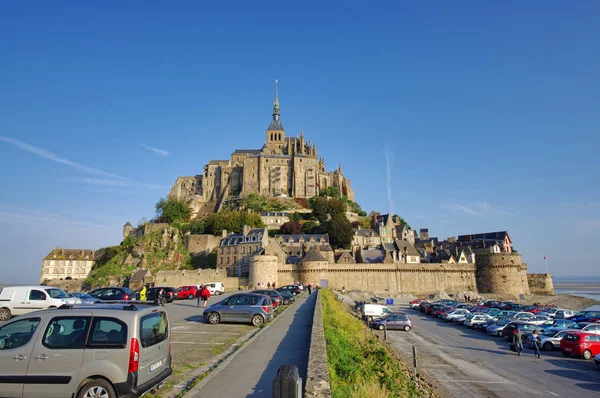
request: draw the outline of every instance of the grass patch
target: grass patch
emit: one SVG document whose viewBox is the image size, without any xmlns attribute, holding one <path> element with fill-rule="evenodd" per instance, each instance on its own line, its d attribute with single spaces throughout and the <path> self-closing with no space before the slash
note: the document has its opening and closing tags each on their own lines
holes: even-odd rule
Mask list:
<svg viewBox="0 0 600 398">
<path fill-rule="evenodd" d="M 389 348 L 383 344 L 372 334 L 365 330 L 365 325 L 350 314 L 331 291 L 322 289 L 324 331 L 326 340 L 329 372 L 331 381 L 332 398 L 387 397 L 415 397 L 420 395 L 417 388 Z"/>
</svg>

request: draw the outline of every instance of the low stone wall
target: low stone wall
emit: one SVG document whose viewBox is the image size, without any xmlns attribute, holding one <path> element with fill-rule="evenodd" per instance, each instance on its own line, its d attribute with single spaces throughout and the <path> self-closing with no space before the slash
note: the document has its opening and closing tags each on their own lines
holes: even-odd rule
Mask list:
<svg viewBox="0 0 600 398">
<path fill-rule="evenodd" d="M 552 275 L 550 274 L 528 274 L 527 277 L 529 288 L 531 294 L 547 294 L 551 295 L 555 293 L 554 290 Z"/>
<path fill-rule="evenodd" d="M 322 310 L 321 293 L 317 289 L 316 298 L 313 320 L 311 339 L 305 393 L 305 398 L 320 398 L 331 397 L 330 377 L 329 376 L 326 345 L 324 331 Z"/>
<path fill-rule="evenodd" d="M 210 282 L 220 282 L 224 283 L 225 292 L 238 291 L 240 285 L 244 286 L 248 285 L 248 278 L 238 277 L 227 277 L 225 272 L 223 270 L 207 269 L 201 269 L 199 270 L 162 271 L 158 271 L 155 276 L 155 285 L 159 286 L 171 286 L 176 288 L 180 286 L 196 284 L 202 284 Z"/>
</svg>

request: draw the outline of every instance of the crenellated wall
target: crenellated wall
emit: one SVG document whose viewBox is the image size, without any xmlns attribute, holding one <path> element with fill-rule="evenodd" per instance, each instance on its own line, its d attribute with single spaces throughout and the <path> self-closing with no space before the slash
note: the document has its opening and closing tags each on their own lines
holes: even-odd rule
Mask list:
<svg viewBox="0 0 600 398">
<path fill-rule="evenodd" d="M 554 290 L 552 275 L 550 274 L 528 274 L 527 278 L 530 291 L 531 294 L 549 294 L 551 295 L 555 293 Z"/>
</svg>

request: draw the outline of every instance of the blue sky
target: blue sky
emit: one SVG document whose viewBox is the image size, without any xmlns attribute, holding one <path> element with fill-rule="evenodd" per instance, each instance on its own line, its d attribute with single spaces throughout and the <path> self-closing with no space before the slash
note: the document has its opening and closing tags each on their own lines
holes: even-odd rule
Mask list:
<svg viewBox="0 0 600 398">
<path fill-rule="evenodd" d="M 556 274 L 597 275 L 595 246 L 600 236 L 600 171 L 597 155 L 600 100 L 600 26 L 597 22 L 600 4 L 591 0 L 568 5 L 560 1 L 451 2 L 439 1 L 421 5 L 398 2 L 234 2 L 211 4 L 196 2 L 53 2 L 4 3 L 0 19 L 0 165 L 1 174 L 0 213 L 2 283 L 36 282 L 43 258 L 54 246 L 95 249 L 120 242 L 123 223 L 153 217 L 155 202 L 166 195 L 177 176 L 198 174 L 209 159 L 227 159 L 234 149 L 261 148 L 270 119 L 275 79 L 279 79 L 282 120 L 288 136 L 303 130 L 307 138 L 316 142 L 329 170 L 341 164 L 363 209 L 401 214 L 416 229 L 428 227 L 431 235 L 441 237 L 506 229 L 532 272 L 545 271 L 543 256 L 548 256 L 550 271 Z"/>
</svg>

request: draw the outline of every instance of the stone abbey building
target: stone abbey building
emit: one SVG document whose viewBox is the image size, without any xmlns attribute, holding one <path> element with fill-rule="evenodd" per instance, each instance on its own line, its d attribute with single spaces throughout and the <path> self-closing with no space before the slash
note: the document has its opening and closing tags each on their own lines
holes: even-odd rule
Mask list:
<svg viewBox="0 0 600 398">
<path fill-rule="evenodd" d="M 354 201 L 354 193 L 348 179 L 344 177 L 340 166 L 334 171 L 326 171 L 324 159 L 319 158 L 316 143 L 306 140 L 302 131 L 299 136 L 293 137 L 287 136 L 281 121 L 278 95 L 276 90 L 272 119 L 266 131 L 265 142 L 261 149 L 239 149 L 234 151 L 229 160 L 211 160 L 204 166 L 203 173 L 195 176 L 178 177 L 170 192 L 170 196 L 187 201 L 191 206 L 195 214 L 218 212 L 226 200 L 257 194 L 270 197 L 310 198 L 319 194 L 321 190 L 334 186 L 349 199 Z"/>
</svg>

